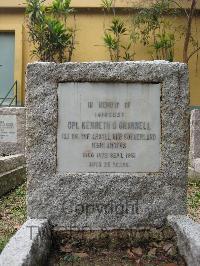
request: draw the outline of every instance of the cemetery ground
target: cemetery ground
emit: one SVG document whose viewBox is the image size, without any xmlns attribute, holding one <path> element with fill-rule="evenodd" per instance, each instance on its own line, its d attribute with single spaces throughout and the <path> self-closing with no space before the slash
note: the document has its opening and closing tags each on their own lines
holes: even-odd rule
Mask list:
<svg viewBox="0 0 200 266">
<path fill-rule="evenodd" d="M 82 265 L 157 265 L 173 266 L 178 265 L 185 265 L 181 257 L 177 254 L 177 250 L 173 240 L 168 242 L 158 241 L 151 242 L 147 244 L 143 243 L 139 246 L 136 245 L 128 248 L 116 251 L 112 250 L 98 249 L 94 247 L 89 248 L 81 243 L 63 243 L 57 247 L 51 257 L 49 265 L 53 266 L 58 265 Z M 0 199 L 0 253 L 11 237 L 21 226 L 26 220 L 26 184 L 23 184 Z M 200 223 L 200 182 L 191 181 L 188 186 L 188 212 L 190 217 L 194 220 Z"/>
</svg>

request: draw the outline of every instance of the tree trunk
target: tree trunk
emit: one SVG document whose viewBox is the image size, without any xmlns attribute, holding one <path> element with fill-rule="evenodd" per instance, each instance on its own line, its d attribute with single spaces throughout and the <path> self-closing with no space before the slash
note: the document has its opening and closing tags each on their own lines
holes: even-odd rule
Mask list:
<svg viewBox="0 0 200 266">
<path fill-rule="evenodd" d="M 183 52 L 183 61 L 184 63 L 188 63 L 189 59 L 188 53 L 189 43 L 191 35 L 192 22 L 194 15 L 195 7 L 196 9 L 197 0 L 192 0 L 192 1 L 191 5 L 188 19 L 186 32 L 185 36 Z"/>
</svg>

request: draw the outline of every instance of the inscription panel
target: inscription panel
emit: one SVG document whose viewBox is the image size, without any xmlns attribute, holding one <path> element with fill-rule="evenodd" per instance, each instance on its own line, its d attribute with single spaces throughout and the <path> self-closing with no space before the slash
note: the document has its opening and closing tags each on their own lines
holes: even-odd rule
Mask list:
<svg viewBox="0 0 200 266">
<path fill-rule="evenodd" d="M 17 128 L 16 115 L 0 115 L 0 142 L 6 143 L 13 142 L 11 143 L 16 143 L 17 141 Z"/>
<path fill-rule="evenodd" d="M 58 120 L 57 143 L 57 168 L 58 172 L 68 172 L 72 173 L 79 172 L 158 172 L 160 168 L 160 84 L 142 83 L 70 83 L 60 83 L 58 87 Z"/>
</svg>

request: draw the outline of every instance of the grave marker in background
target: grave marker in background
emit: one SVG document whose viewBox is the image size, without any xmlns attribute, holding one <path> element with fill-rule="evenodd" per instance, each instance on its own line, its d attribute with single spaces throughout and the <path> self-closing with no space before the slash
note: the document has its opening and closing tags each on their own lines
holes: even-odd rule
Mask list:
<svg viewBox="0 0 200 266">
<path fill-rule="evenodd" d="M 17 128 L 16 115 L 0 115 L 0 142 L 12 142 L 16 143 L 17 141 Z"/>
<path fill-rule="evenodd" d="M 23 107 L 1 107 L 0 110 L 0 156 L 5 156 L 19 154 L 24 154 L 25 150 L 25 127 L 26 121 L 25 108 Z"/>
<path fill-rule="evenodd" d="M 1 107 L 0 110 L 0 196 L 4 195 L 16 187 L 25 182 L 26 177 L 25 156 L 25 126 L 26 122 L 25 109 L 24 107 Z"/>
</svg>

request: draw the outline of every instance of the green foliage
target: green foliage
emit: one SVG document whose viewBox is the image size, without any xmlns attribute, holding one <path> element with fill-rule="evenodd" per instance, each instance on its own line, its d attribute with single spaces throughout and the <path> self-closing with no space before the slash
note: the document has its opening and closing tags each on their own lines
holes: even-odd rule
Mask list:
<svg viewBox="0 0 200 266">
<path fill-rule="evenodd" d="M 71 264 L 78 262 L 79 262 L 80 258 L 81 257 L 75 256 L 72 254 L 67 254 L 63 259 L 65 263 L 73 263 Z"/>
<path fill-rule="evenodd" d="M 125 26 L 123 21 L 119 18 L 114 17 L 112 21 L 111 27 L 108 30 L 114 33 L 114 35 L 118 36 L 121 35 L 125 34 L 126 30 Z"/>
<path fill-rule="evenodd" d="M 104 36 L 103 38 L 104 42 L 104 46 L 108 49 L 111 61 L 128 60 L 130 60 L 129 61 L 134 59 L 135 52 L 130 52 L 135 49 L 133 49 L 134 44 L 136 40 L 136 39 L 132 38 L 132 34 L 130 34 L 127 28 L 125 21 L 121 19 L 122 18 L 116 16 L 116 14 L 114 6 L 114 0 L 102 0 L 102 6 L 104 10 L 104 14 L 108 13 L 112 10 L 113 17 L 111 23 L 111 25 L 107 28 L 104 27 Z M 123 38 L 126 34 L 127 38 Z"/>
<path fill-rule="evenodd" d="M 135 54 L 134 50 L 131 54 L 130 50 L 131 52 L 132 41 L 134 41 L 130 39 L 129 43 L 126 45 L 121 45 L 122 49 L 124 49 L 124 54 L 123 59 L 126 61 L 132 61 L 135 55 Z"/>
<path fill-rule="evenodd" d="M 124 27 L 124 23 L 118 18 L 114 17 L 111 25 L 108 29 L 105 30 L 104 37 L 104 43 L 107 48 L 108 48 L 111 60 L 114 61 L 119 61 L 119 57 L 120 41 L 121 36 L 126 33 L 126 28 Z"/>
<path fill-rule="evenodd" d="M 44 5 L 45 0 L 26 0 L 27 2 L 26 15 L 27 13 L 27 25 L 28 25 L 30 41 L 33 42 L 34 46 L 33 54 L 39 57 L 40 60 L 45 61 L 56 61 L 60 62 L 67 61 L 71 61 L 72 54 L 75 47 L 75 29 L 67 27 L 66 23 L 68 15 L 72 13 L 73 9 L 70 8 L 70 4 L 71 0 L 54 0 L 51 6 L 47 8 Z"/>
<path fill-rule="evenodd" d="M 104 40 L 105 44 L 108 48 L 109 49 L 113 50 L 111 51 L 116 51 L 118 46 L 117 40 L 113 37 L 112 38 L 111 34 L 105 33 Z"/>
<path fill-rule="evenodd" d="M 70 7 L 71 0 L 54 0 L 52 4 L 49 9 L 51 13 L 59 17 L 64 16 L 68 16 L 69 14 L 74 12 L 75 11 L 71 8 Z"/>
<path fill-rule="evenodd" d="M 0 254 L 4 248 L 9 241 L 9 240 L 12 235 L 12 234 L 5 236 L 4 238 L 0 238 Z"/>
<path fill-rule="evenodd" d="M 0 198 L 0 253 L 9 240 L 11 236 L 15 233 L 26 220 L 26 184 L 24 184 L 4 196 Z"/>
<path fill-rule="evenodd" d="M 195 12 L 196 8 L 197 0 L 189 0 L 190 4 L 190 8 L 187 9 L 182 6 L 182 0 L 157 0 L 148 8 L 144 8 L 138 12 L 136 16 L 133 21 L 133 33 L 138 32 L 140 41 L 144 46 L 151 48 L 150 52 L 153 59 L 162 59 L 170 61 L 173 61 L 174 57 L 174 47 L 177 40 L 183 38 L 184 42 L 183 51 L 183 62 L 188 63 L 191 57 L 195 55 L 197 56 L 197 63 L 198 61 L 198 51 L 200 51 L 200 46 L 198 40 L 198 32 L 196 24 L 191 22 L 195 19 L 197 12 Z M 174 19 L 183 12 L 185 19 L 185 23 L 178 26 L 174 26 L 170 20 L 174 18 Z M 169 20 L 168 16 L 170 16 Z"/>
<path fill-rule="evenodd" d="M 200 208 L 200 182 L 190 182 L 189 187 L 190 185 L 191 190 L 190 195 L 188 197 L 188 203 L 189 207 L 195 210 L 198 210 L 196 209 Z"/>
<path fill-rule="evenodd" d="M 102 5 L 101 5 L 106 11 L 107 9 L 107 13 L 108 12 L 112 9 L 114 1 L 112 0 L 102 0 Z"/>
<path fill-rule="evenodd" d="M 149 9 L 143 9 L 139 11 L 135 18 L 133 22 L 133 26 L 134 30 L 138 33 L 140 41 L 143 45 L 151 48 L 150 52 L 153 59 L 162 59 L 170 61 L 173 61 L 174 57 L 175 33 L 176 29 L 175 29 L 170 21 L 166 20 L 165 14 L 171 15 L 175 12 L 170 8 L 170 4 L 174 1 L 168 0 L 157 0 Z"/>
<path fill-rule="evenodd" d="M 155 41 L 153 45 L 152 46 L 153 50 L 152 53 L 154 53 L 153 56 L 153 58 L 160 59 L 164 59 L 168 61 L 172 62 L 174 58 L 174 49 L 175 41 L 174 34 L 172 33 L 168 33 L 164 32 L 160 34 L 157 34 L 155 40 Z"/>
</svg>

